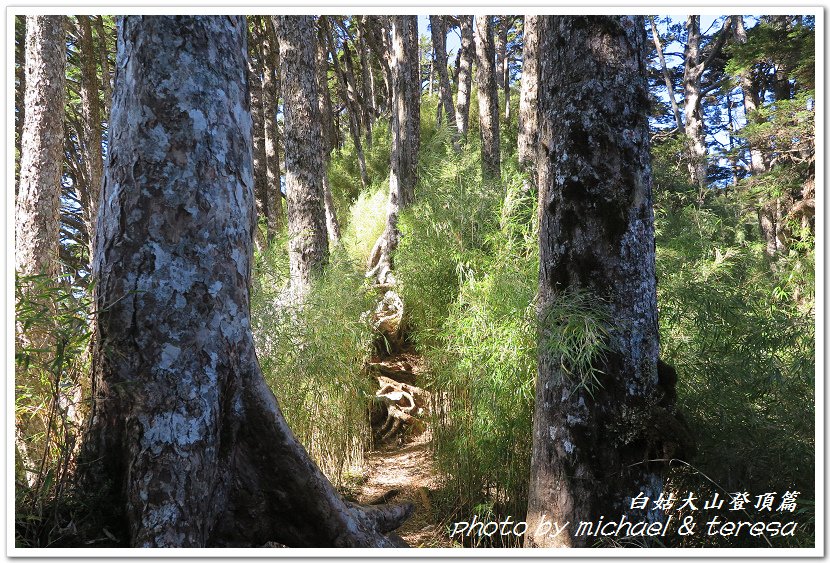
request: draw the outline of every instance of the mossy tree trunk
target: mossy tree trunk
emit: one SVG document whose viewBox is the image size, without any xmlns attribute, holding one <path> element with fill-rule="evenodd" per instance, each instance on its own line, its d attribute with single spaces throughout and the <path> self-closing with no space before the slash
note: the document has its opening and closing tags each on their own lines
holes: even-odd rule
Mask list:
<svg viewBox="0 0 830 563">
<path fill-rule="evenodd" d="M 112 111 L 111 144 L 97 232 L 94 270 L 97 331 L 93 410 L 80 464 L 82 489 L 107 502 L 95 507 L 96 514 L 126 545 L 156 547 L 257 546 L 273 540 L 292 547 L 389 546 L 395 543 L 384 535 L 410 513 L 411 506 L 365 509 L 343 501 L 294 437 L 260 371 L 250 330 L 249 299 L 255 206 L 253 194 L 252 125 L 247 90 L 245 19 L 240 16 L 127 16 L 119 24 L 119 51 Z M 313 57 L 314 41 L 302 42 L 313 24 L 302 17 L 286 17 L 281 30 L 286 76 L 295 73 L 303 52 Z M 294 88 L 304 81 L 293 78 L 286 81 L 289 111 L 296 111 Z M 296 135 L 287 137 L 289 152 L 304 162 Z M 297 125 L 289 112 L 289 128 Z"/>
<path fill-rule="evenodd" d="M 655 499 L 662 489 L 662 465 L 646 461 L 662 455 L 661 444 L 650 438 L 650 426 L 657 424 L 655 404 L 661 399 L 657 367 L 659 345 L 657 315 L 651 169 L 650 165 L 644 19 L 639 16 L 544 16 L 546 33 L 541 39 L 539 107 L 540 131 L 539 163 L 540 262 L 539 301 L 540 335 L 526 547 L 584 546 L 587 538 L 574 536 L 575 523 L 599 518 L 616 519 L 628 512 L 630 499 L 641 492 Z M 601 373 L 592 393 L 563 370 L 560 359 L 546 344 L 550 311 L 570 292 L 587 292 L 608 305 L 610 352 L 594 361 Z M 546 521 L 571 522 L 572 526 L 556 537 L 538 526 Z"/>
</svg>

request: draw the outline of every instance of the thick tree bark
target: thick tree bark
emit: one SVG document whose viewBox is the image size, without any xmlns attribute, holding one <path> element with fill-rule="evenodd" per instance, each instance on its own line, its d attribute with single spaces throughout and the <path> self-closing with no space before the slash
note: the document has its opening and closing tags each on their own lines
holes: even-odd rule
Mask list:
<svg viewBox="0 0 830 563">
<path fill-rule="evenodd" d="M 662 444 L 653 436 L 662 423 L 661 389 L 658 383 L 658 333 L 648 113 L 649 100 L 646 76 L 645 23 L 642 16 L 545 16 L 548 33 L 541 39 L 539 108 L 540 270 L 538 311 L 541 325 L 533 434 L 533 450 L 525 546 L 584 546 L 588 538 L 574 535 L 574 523 L 598 519 L 615 520 L 630 512 L 630 499 L 642 492 L 655 499 L 662 489 L 662 467 L 646 460 L 663 457 Z M 559 299 L 567 299 L 570 292 L 586 292 L 607 305 L 610 322 L 609 353 L 594 362 L 600 371 L 599 384 L 590 392 L 570 377 L 546 346 L 548 315 Z M 572 526 L 557 536 L 545 532 L 544 522 L 568 522 Z M 659 518 L 656 510 L 634 516 L 638 519 Z"/>
<path fill-rule="evenodd" d="M 373 277 L 381 284 L 393 284 L 393 254 L 399 243 L 398 219 L 401 211 L 413 202 L 415 185 L 417 181 L 417 164 L 419 144 L 419 117 L 420 83 L 413 71 L 419 65 L 416 16 L 390 16 L 392 23 L 392 58 L 390 66 L 392 73 L 392 132 L 390 190 L 387 208 L 387 220 L 384 232 L 376 243 L 369 260 L 367 276 Z"/>
<path fill-rule="evenodd" d="M 461 15 L 459 19 L 461 35 L 461 41 L 459 53 L 458 83 L 456 109 L 456 122 L 459 134 L 462 138 L 466 139 L 468 131 L 469 119 L 469 109 L 471 93 L 472 67 L 474 54 L 473 39 L 473 16 Z"/>
<path fill-rule="evenodd" d="M 446 35 L 446 25 L 444 20 L 444 16 L 430 16 L 430 21 L 431 33 L 434 51 L 434 55 L 437 65 L 437 71 L 439 82 L 439 97 L 438 124 L 443 122 L 442 118 L 445 114 L 448 123 L 454 124 L 454 119 L 455 111 L 453 107 L 452 95 L 447 68 Z"/>
<path fill-rule="evenodd" d="M 284 102 L 286 182 L 289 240 L 290 269 L 292 292 L 296 299 L 301 301 L 307 293 L 313 277 L 320 272 L 328 259 L 328 246 L 323 185 L 323 142 L 317 86 L 314 20 L 311 16 L 275 16 L 275 23 L 279 20 L 278 31 L 279 35 Z"/>
<path fill-rule="evenodd" d="M 411 505 L 370 510 L 344 503 L 293 436 L 260 372 L 250 329 L 249 304 L 254 210 L 251 123 L 246 91 L 245 20 L 239 16 L 127 16 L 119 26 L 119 50 L 112 118 L 112 141 L 99 218 L 94 269 L 98 336 L 94 380 L 94 405 L 81 464 L 83 489 L 110 501 L 95 512 L 127 545 L 151 547 L 258 546 L 272 540 L 291 546 L 393 546 L 382 532 L 394 528 L 411 510 Z M 297 50 L 313 50 L 313 41 L 298 46 L 296 39 L 310 31 L 311 23 L 291 19 L 282 36 L 288 76 L 296 72 Z M 296 85 L 293 80 L 285 81 L 290 93 Z"/>
<path fill-rule="evenodd" d="M 58 271 L 61 171 L 63 159 L 65 67 L 66 56 L 64 16 L 26 16 L 26 37 L 25 118 L 22 131 L 20 165 L 20 186 L 17 195 L 15 217 L 15 268 L 18 273 L 24 275 L 41 274 L 56 275 Z"/>
<path fill-rule="evenodd" d="M 498 98 L 496 86 L 494 35 L 492 16 L 481 15 L 475 17 L 476 25 L 475 42 L 476 46 L 477 64 L 476 80 L 478 93 L 479 117 L 482 159 L 482 171 L 485 178 L 500 178 L 500 150 Z"/>
<path fill-rule="evenodd" d="M 519 163 L 524 166 L 533 165 L 535 160 L 535 156 L 538 122 L 538 109 L 537 105 L 539 81 L 539 33 L 540 17 L 535 15 L 526 15 L 524 19 L 524 31 L 520 101 L 519 110 L 518 155 Z"/>
<path fill-rule="evenodd" d="M 86 179 L 80 196 L 90 245 L 90 263 L 92 262 L 94 235 L 103 171 L 101 112 L 99 100 L 99 80 L 97 70 L 98 52 L 94 41 L 90 16 L 77 16 L 80 32 L 81 81 L 80 88 L 82 127 L 82 142 Z"/>
</svg>

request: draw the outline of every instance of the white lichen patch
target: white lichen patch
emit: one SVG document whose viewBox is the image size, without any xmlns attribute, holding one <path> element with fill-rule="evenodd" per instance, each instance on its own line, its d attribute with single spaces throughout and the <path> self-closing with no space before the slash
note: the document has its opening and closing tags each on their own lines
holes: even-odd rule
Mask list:
<svg viewBox="0 0 830 563">
<path fill-rule="evenodd" d="M 180 348 L 169 343 L 166 343 L 162 348 L 160 361 L 159 362 L 158 367 L 162 369 L 169 369 L 178 358 L 181 352 Z"/>
</svg>

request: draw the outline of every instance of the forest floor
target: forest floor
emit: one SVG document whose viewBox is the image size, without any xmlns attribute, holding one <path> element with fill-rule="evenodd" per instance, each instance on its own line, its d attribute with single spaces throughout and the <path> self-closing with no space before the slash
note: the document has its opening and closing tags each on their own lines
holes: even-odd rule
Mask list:
<svg viewBox="0 0 830 563">
<path fill-rule="evenodd" d="M 412 502 L 415 507 L 414 513 L 397 532 L 411 547 L 452 547 L 452 543 L 447 536 L 447 527 L 434 505 L 440 486 L 439 478 L 434 466 L 431 448 L 432 431 L 428 428 L 419 434 L 407 430 L 368 453 L 363 481 L 358 494 L 358 501 L 367 504 Z M 385 376 L 403 383 L 418 385 L 419 376 L 423 375 L 423 363 L 420 357 L 410 349 L 382 359 L 373 358 L 372 366 Z"/>
</svg>

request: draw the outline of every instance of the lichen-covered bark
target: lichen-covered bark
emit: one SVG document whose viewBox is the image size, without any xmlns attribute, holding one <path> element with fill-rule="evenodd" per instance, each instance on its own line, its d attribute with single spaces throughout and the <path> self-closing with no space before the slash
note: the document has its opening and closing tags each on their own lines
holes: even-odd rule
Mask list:
<svg viewBox="0 0 830 563">
<path fill-rule="evenodd" d="M 437 72 L 439 79 L 439 97 L 440 101 L 439 105 L 438 118 L 439 123 L 443 121 L 444 114 L 448 123 L 455 124 L 453 118 L 455 114 L 453 106 L 451 89 L 447 69 L 446 32 L 446 24 L 443 16 L 430 16 L 431 33 L 435 58 L 437 65 Z"/>
<path fill-rule="evenodd" d="M 465 15 L 459 15 L 461 39 L 459 54 L 458 81 L 456 111 L 456 122 L 460 137 L 466 138 L 469 122 L 469 108 L 471 92 L 473 52 L 473 16 Z"/>
<path fill-rule="evenodd" d="M 573 536 L 573 527 L 556 537 L 534 533 L 542 520 L 574 523 L 581 520 L 616 519 L 628 511 L 628 499 L 642 491 L 653 499 L 662 488 L 661 467 L 645 460 L 662 457 L 661 444 L 650 437 L 662 411 L 657 368 L 659 343 L 657 318 L 652 191 L 647 115 L 649 100 L 646 77 L 644 20 L 639 16 L 544 16 L 543 28 L 549 31 L 541 38 L 539 107 L 540 271 L 538 306 L 541 326 L 526 546 L 583 546 L 587 538 Z M 545 317 L 560 293 L 569 291 L 588 292 L 607 302 L 611 320 L 610 352 L 599 366 L 601 386 L 590 393 L 571 380 L 545 346 Z"/>
<path fill-rule="evenodd" d="M 310 16 L 276 16 L 274 22 L 278 24 L 284 104 L 284 131 L 290 270 L 292 293 L 301 301 L 309 289 L 313 276 L 319 273 L 328 259 L 328 247 L 323 186 L 323 143 L 317 87 L 314 18 Z"/>
<path fill-rule="evenodd" d="M 26 16 L 25 91 L 24 101 L 25 113 L 21 139 L 20 172 L 15 214 L 15 267 L 18 274 L 29 275 L 44 273 L 54 276 L 58 271 L 61 171 L 64 135 L 65 37 L 64 16 Z"/>
<path fill-rule="evenodd" d="M 381 283 L 392 283 L 393 255 L 399 241 L 398 221 L 400 212 L 413 202 L 415 185 L 417 181 L 417 164 L 419 141 L 420 79 L 412 69 L 418 69 L 417 16 L 390 16 L 391 22 L 392 61 L 390 65 L 392 76 L 392 136 L 390 182 L 386 226 L 373 251 L 368 265 L 369 275 L 373 276 Z"/>
<path fill-rule="evenodd" d="M 482 158 L 482 173 L 487 178 L 500 178 L 500 160 L 498 96 L 496 86 L 494 33 L 492 20 L 492 16 L 478 15 L 475 19 L 476 30 L 475 39 L 476 55 L 477 59 L 476 80 L 478 96 L 480 133 Z"/>
<path fill-rule="evenodd" d="M 538 76 L 539 58 L 539 27 L 540 17 L 536 15 L 526 15 L 524 19 L 524 31 L 520 99 L 518 123 L 518 155 L 519 163 L 523 165 L 533 165 L 535 155 L 538 121 L 537 95 L 539 84 Z"/>
<path fill-rule="evenodd" d="M 293 436 L 259 370 L 250 327 L 249 300 L 255 207 L 253 190 L 252 125 L 247 89 L 245 19 L 240 16 L 127 16 L 120 21 L 108 167 L 98 223 L 94 269 L 97 316 L 93 408 L 80 462 L 81 490 L 107 502 L 94 507 L 95 515 L 127 545 L 155 547 L 258 546 L 270 541 L 301 547 L 389 546 L 395 543 L 383 535 L 411 512 L 411 505 L 370 510 L 344 503 Z M 293 72 L 295 43 L 286 40 L 288 69 Z M 292 29 L 307 29 L 309 25 L 299 21 Z"/>
</svg>

